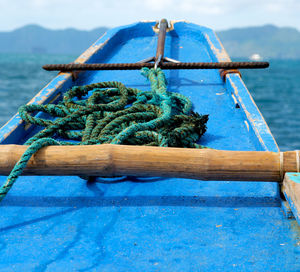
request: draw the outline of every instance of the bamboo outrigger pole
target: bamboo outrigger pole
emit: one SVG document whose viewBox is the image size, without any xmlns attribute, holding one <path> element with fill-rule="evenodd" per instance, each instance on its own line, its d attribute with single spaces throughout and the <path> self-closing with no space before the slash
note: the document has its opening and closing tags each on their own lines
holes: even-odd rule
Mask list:
<svg viewBox="0 0 300 272">
<path fill-rule="evenodd" d="M 82 146 L 49 146 L 42 149 L 32 156 L 22 175 L 72 175 L 105 176 L 113 177 L 122 175 L 143 176 L 177 177 L 204 180 L 224 180 L 247 181 L 267 181 L 278 182 L 282 181 L 285 172 L 299 172 L 299 151 L 294 151 L 282 152 L 278 153 L 274 152 L 258 151 L 227 151 L 208 149 L 199 149 L 120 145 L 102 144 L 104 145 Z M 19 145 L 2 145 L 0 149 L 0 175 L 8 175 L 27 148 L 27 146 Z"/>
</svg>

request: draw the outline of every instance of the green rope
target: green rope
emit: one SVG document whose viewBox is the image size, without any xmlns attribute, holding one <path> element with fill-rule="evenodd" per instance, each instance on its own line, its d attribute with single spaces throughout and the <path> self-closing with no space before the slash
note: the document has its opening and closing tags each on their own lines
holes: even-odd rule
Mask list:
<svg viewBox="0 0 300 272">
<path fill-rule="evenodd" d="M 43 127 L 40 131 L 28 140 L 25 144 L 29 146 L 9 175 L 5 183 L 0 189 L 0 201 L 4 198 L 26 166 L 32 155 L 45 146 L 54 145 L 75 145 L 112 144 L 140 145 L 174 147 L 204 148 L 197 143 L 206 130 L 208 115 L 200 115 L 192 111 L 192 103 L 188 98 L 180 94 L 167 91 L 166 80 L 163 72 L 160 68 L 156 69 L 143 68 L 142 73 L 150 82 L 152 91 L 143 91 L 133 88 L 127 88 L 122 83 L 113 81 L 92 84 L 84 86 L 75 86 L 64 95 L 63 101 L 58 104 L 37 105 L 33 104 L 22 106 L 19 110 L 20 117 L 28 123 Z M 47 113 L 51 118 L 36 117 L 37 112 Z"/>
</svg>

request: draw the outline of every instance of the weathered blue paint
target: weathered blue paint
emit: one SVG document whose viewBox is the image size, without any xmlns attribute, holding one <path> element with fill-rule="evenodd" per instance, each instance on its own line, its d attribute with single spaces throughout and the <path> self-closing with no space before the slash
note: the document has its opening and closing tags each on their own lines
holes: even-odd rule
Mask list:
<svg viewBox="0 0 300 272">
<path fill-rule="evenodd" d="M 170 178 L 119 178 L 124 181 L 116 184 L 87 183 L 78 177 L 21 177 L 1 205 L 0 236 L 0 269 L 10 269 L 16 271 L 59 271 L 63 269 L 89 271 L 293 271 L 300 270 L 299 230 L 283 214 L 277 185 L 272 183 L 224 182 L 210 182 Z M 268 128 L 239 76 L 227 75 L 226 84 L 221 80 L 218 70 L 166 70 L 169 91 L 179 92 L 191 98 L 197 112 L 210 114 L 208 129 L 201 143 L 214 148 L 230 150 L 279 150 Z M 87 51 L 78 58 L 76 62 L 134 62 L 154 55 L 157 35 L 152 31 L 155 22 L 135 24 L 110 30 Z M 212 30 L 192 24 L 179 22 L 174 24 L 174 30 L 167 33 L 165 56 L 184 61 L 222 61 L 230 59 Z M 99 71 L 80 73 L 74 84 L 87 84 L 100 81 L 117 80 L 129 86 L 148 90 L 149 85 L 138 71 Z M 28 129 L 26 135 L 16 119 L 0 130 L 2 142 L 19 143 L 32 134 L 35 129 Z M 48 93 L 47 101 L 53 99 L 56 88 L 63 92 L 71 85 L 70 75 L 66 74 L 54 78 L 53 92 Z M 236 108 L 236 100 L 241 107 Z M 0 177 L 2 183 L 6 177 Z"/>
<path fill-rule="evenodd" d="M 291 208 L 290 205 L 287 200 L 283 200 L 282 203 L 282 209 L 286 217 L 286 218 L 291 219 L 295 219 L 295 217 Z"/>
</svg>

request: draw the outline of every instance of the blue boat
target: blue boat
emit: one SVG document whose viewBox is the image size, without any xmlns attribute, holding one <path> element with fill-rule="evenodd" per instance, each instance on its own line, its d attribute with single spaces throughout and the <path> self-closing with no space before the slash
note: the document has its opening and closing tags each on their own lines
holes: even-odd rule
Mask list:
<svg viewBox="0 0 300 272">
<path fill-rule="evenodd" d="M 109 184 L 90 182 L 76 176 L 21 176 L 1 204 L 0 239 L 0 271 L 218 271 L 300 271 L 300 230 L 292 212 L 297 217 L 293 203 L 283 200 L 278 183 L 269 182 L 203 181 L 180 178 L 139 178 L 127 177 L 124 182 Z M 202 136 L 200 144 L 211 148 L 224 150 L 263 151 L 279 152 L 278 147 L 266 123 L 239 74 L 235 71 L 221 77 L 219 69 L 164 70 L 168 83 L 168 91 L 183 94 L 192 100 L 195 111 L 201 114 L 210 114 L 206 133 Z M 95 63 L 134 63 L 154 55 L 157 41 L 157 23 L 153 22 L 142 22 L 111 29 L 75 60 L 74 64 Z M 182 21 L 173 21 L 165 38 L 164 55 L 172 61 L 215 63 L 231 61 L 217 36 L 211 29 Z M 130 87 L 146 90 L 150 87 L 138 70 L 112 71 L 108 70 L 74 72 L 61 72 L 29 102 L 35 104 L 55 103 L 61 100 L 63 94 L 72 87 L 105 81 L 119 81 Z M 0 144 L 22 144 L 41 129 L 37 126 L 24 124 L 17 113 L 0 130 Z M 1 184 L 5 182 L 6 177 L 1 175 Z"/>
</svg>

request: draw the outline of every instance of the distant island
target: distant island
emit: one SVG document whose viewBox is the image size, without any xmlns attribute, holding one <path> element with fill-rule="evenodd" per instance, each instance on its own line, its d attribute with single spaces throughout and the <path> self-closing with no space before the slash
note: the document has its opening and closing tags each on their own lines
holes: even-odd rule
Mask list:
<svg viewBox="0 0 300 272">
<path fill-rule="evenodd" d="M 223 31 L 218 31 L 217 33 L 225 48 L 231 57 L 236 58 L 249 58 L 254 55 L 258 55 L 265 59 L 300 59 L 300 33 L 296 28 L 282 27 L 277 27 L 273 25 L 265 25 L 256 27 L 236 28 Z M 74 29 L 56 30 L 52 30 L 36 25 L 28 25 L 21 28 L 8 32 L 0 32 L 0 53 L 13 53 L 68 54 L 79 54 L 85 50 L 105 32 L 109 29 L 105 27 L 100 27 L 89 31 L 85 31 Z"/>
<path fill-rule="evenodd" d="M 257 54 L 265 59 L 300 59 L 300 33 L 297 29 L 288 27 L 277 27 L 273 25 L 267 25 L 258 27 L 236 28 L 217 32 L 217 33 L 225 48 L 231 57 L 249 57 Z"/>
<path fill-rule="evenodd" d="M 85 50 L 103 34 L 103 33 L 109 29 L 105 27 L 101 27 L 88 31 L 79 30 L 70 28 L 62 30 L 52 30 L 36 25 L 28 25 L 21 28 L 8 32 L 0 32 L 0 53 L 32 53 L 65 54 L 80 54 Z"/>
</svg>

